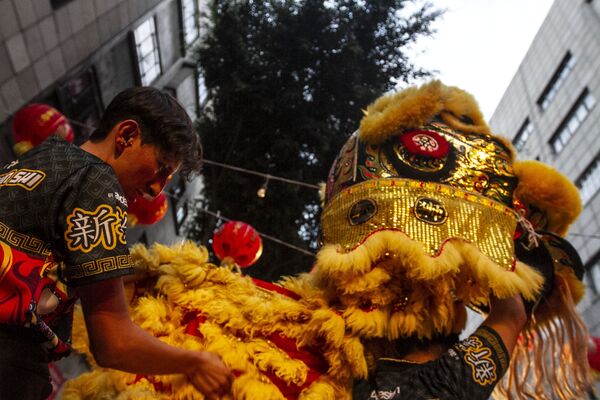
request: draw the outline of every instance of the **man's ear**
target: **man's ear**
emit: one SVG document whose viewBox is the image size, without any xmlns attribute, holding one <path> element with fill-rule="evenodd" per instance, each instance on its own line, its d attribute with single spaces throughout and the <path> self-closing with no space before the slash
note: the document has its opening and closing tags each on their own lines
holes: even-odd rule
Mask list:
<svg viewBox="0 0 600 400">
<path fill-rule="evenodd" d="M 125 150 L 127 148 L 132 146 L 135 139 L 140 137 L 141 134 L 139 124 L 135 120 L 130 119 L 119 122 L 117 125 L 115 135 L 115 148 L 117 157 L 121 155 Z"/>
</svg>

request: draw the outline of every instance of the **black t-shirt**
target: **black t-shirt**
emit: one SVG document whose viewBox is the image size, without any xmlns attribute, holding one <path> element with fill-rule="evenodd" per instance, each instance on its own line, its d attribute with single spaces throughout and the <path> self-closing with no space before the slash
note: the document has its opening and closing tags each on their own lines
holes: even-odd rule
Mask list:
<svg viewBox="0 0 600 400">
<path fill-rule="evenodd" d="M 62 304 L 50 315 L 44 316 L 44 320 L 54 325 L 55 319 L 59 319 L 67 302 L 69 287 L 75 287 L 133 273 L 131 262 L 125 236 L 127 203 L 113 169 L 97 157 L 57 137 L 52 137 L 0 171 L 0 246 L 2 261 L 0 272 L 0 323 L 20 325 L 27 322 L 27 307 L 37 302 L 44 288 L 52 289 Z"/>
<path fill-rule="evenodd" d="M 438 359 L 422 364 L 411 363 L 407 361 L 383 358 L 377 361 L 375 372 L 366 380 L 357 381 L 354 386 L 353 400 L 397 400 L 401 399 L 418 400 L 487 400 L 508 367 L 509 359 L 505 346 L 496 332 L 489 327 L 481 326 L 468 338 L 456 344 Z"/>
</svg>

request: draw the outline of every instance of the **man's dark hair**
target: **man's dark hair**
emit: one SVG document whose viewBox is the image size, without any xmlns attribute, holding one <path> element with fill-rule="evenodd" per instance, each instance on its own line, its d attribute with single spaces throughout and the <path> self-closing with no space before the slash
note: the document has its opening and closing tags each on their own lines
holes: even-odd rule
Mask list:
<svg viewBox="0 0 600 400">
<path fill-rule="evenodd" d="M 148 144 L 157 146 L 161 153 L 167 160 L 176 161 L 181 161 L 180 174 L 187 179 L 193 174 L 200 171 L 202 155 L 202 149 L 199 136 L 195 130 L 192 121 L 183 107 L 170 95 L 152 87 L 133 87 L 120 92 L 109 104 L 97 128 L 90 137 L 91 141 L 96 143 L 104 139 L 118 122 L 128 119 L 134 120 L 140 125 L 142 144 Z"/>
</svg>

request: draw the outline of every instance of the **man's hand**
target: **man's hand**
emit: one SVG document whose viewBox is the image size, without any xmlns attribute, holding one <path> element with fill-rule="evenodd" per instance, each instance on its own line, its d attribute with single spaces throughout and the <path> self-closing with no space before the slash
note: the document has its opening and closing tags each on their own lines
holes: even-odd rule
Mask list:
<svg viewBox="0 0 600 400">
<path fill-rule="evenodd" d="M 233 376 L 229 370 L 222 361 L 218 355 L 210 352 L 197 352 L 197 361 L 189 364 L 190 370 L 186 374 L 193 385 L 199 391 L 209 400 L 217 400 L 230 393 Z"/>
<path fill-rule="evenodd" d="M 90 341 L 90 348 L 97 362 L 101 366 L 144 375 L 185 374 L 196 388 L 209 400 L 216 400 L 230 393 L 233 376 L 216 354 L 208 352 L 193 351 L 168 345 L 142 329 L 131 321 L 129 316 L 122 283 L 120 278 L 83 286 L 78 289 L 81 299 Z"/>
</svg>

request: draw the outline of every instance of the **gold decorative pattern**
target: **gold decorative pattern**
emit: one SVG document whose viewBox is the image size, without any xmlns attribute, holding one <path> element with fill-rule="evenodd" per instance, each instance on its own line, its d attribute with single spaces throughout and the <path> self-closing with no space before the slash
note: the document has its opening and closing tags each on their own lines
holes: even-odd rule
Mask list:
<svg viewBox="0 0 600 400">
<path fill-rule="evenodd" d="M 507 270 L 512 270 L 514 263 L 514 249 L 513 236 L 517 223 L 517 216 L 513 210 L 487 197 L 442 184 L 405 179 L 380 179 L 363 182 L 346 189 L 333 197 L 323 212 L 322 217 L 323 239 L 326 244 L 340 244 L 343 252 L 348 252 L 361 245 L 368 236 L 379 230 L 394 230 L 403 232 L 411 239 L 423 244 L 426 252 L 433 256 L 437 254 L 448 239 L 459 238 L 477 245 L 479 249 L 493 261 Z M 436 201 L 447 212 L 447 219 L 441 224 L 430 223 L 417 218 L 414 211 L 415 204 L 423 197 Z M 378 212 L 364 223 L 352 226 L 348 220 L 348 213 L 352 206 L 362 199 L 370 199 L 376 202 Z"/>
<path fill-rule="evenodd" d="M 466 364 L 470 366 L 473 380 L 481 386 L 485 386 L 495 383 L 498 379 L 497 369 L 492 357 L 492 350 L 484 345 L 478 337 L 474 336 L 470 336 L 469 338 L 464 340 L 456 346 L 464 352 L 463 359 Z"/>
<path fill-rule="evenodd" d="M 43 241 L 35 237 L 18 232 L 14 230 L 4 223 L 0 222 L 0 239 L 18 250 L 25 252 L 43 256 L 47 256 L 51 253 L 50 248 L 50 244 Z"/>
<path fill-rule="evenodd" d="M 91 261 L 75 266 L 70 267 L 72 272 L 68 276 L 69 280 L 79 279 L 96 275 L 111 271 L 133 267 L 133 263 L 131 259 L 130 255 L 119 255 L 121 256 L 108 257 Z"/>
<path fill-rule="evenodd" d="M 509 363 L 508 356 L 505 349 L 504 345 L 500 343 L 497 336 L 493 334 L 485 328 L 479 328 L 475 334 L 485 339 L 494 349 L 494 353 L 498 359 L 500 363 L 501 370 L 504 371 L 508 368 Z"/>
<path fill-rule="evenodd" d="M 329 178 L 328 186 L 327 201 L 345 188 L 367 180 L 387 178 L 406 178 L 443 183 L 465 191 L 483 195 L 511 207 L 513 200 L 513 194 L 517 181 L 512 165 L 512 154 L 495 136 L 481 133 L 457 131 L 442 123 L 433 122 L 417 128 L 438 135 L 449 144 L 449 153 L 442 158 L 420 156 L 409 153 L 400 139 L 402 132 L 380 145 L 366 144 L 356 140 L 355 135 L 347 141 L 340 153 Z M 357 177 L 352 173 L 355 168 L 357 172 Z M 400 166 L 395 165 L 398 161 Z"/>
<path fill-rule="evenodd" d="M 337 185 L 341 185 L 353 179 L 353 171 L 355 166 L 355 162 L 354 158 L 357 145 L 358 147 L 358 140 L 356 135 L 345 143 L 339 154 L 338 158 L 334 164 L 330 177 L 332 180 L 330 190 L 334 193 L 338 192 L 342 187 Z"/>
<path fill-rule="evenodd" d="M 477 192 L 507 205 L 512 205 L 512 193 L 515 187 L 516 181 L 512 166 L 511 153 L 496 139 L 490 135 L 474 133 L 466 133 L 454 130 L 441 123 L 433 123 L 425 127 L 442 135 L 454 148 L 456 152 L 456 166 L 448 178 L 441 180 L 445 183 L 472 192 Z"/>
<path fill-rule="evenodd" d="M 107 204 L 101 204 L 93 212 L 76 207 L 66 218 L 67 227 L 64 236 L 67 247 L 70 251 L 80 251 L 87 253 L 97 247 L 101 247 L 106 250 L 111 250 L 115 248 L 118 242 L 125 244 L 124 231 L 121 224 L 126 222 L 126 214 L 118 207 L 114 208 Z"/>
</svg>

